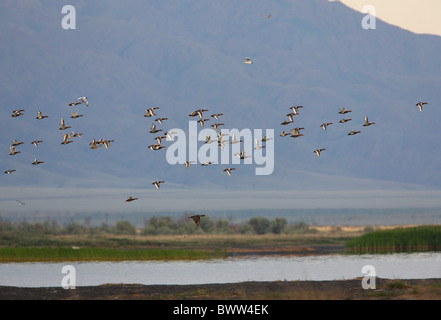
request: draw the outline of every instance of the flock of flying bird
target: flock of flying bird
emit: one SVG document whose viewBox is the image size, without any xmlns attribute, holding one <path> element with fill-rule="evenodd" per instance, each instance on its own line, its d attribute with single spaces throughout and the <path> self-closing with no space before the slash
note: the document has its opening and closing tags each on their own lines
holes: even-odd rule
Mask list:
<svg viewBox="0 0 441 320">
<path fill-rule="evenodd" d="M 63 140 L 60 144 L 68 144 L 73 142 L 71 139 L 74 137 L 80 137 L 84 134 L 72 132 L 68 134 L 63 132 Z M 9 155 L 16 155 L 22 152 L 15 148 L 20 145 L 24 144 L 24 142 L 14 139 L 10 147 L 10 151 Z M 87 97 L 80 97 L 77 101 L 70 103 L 69 106 L 75 106 L 83 103 L 88 107 L 88 102 Z M 23 115 L 25 111 L 24 109 L 17 109 L 12 111 L 11 117 L 18 117 Z M 60 130 L 65 130 L 71 128 L 71 126 L 67 126 L 63 118 L 61 118 L 60 123 Z M 37 115 L 36 119 L 41 120 L 49 117 L 43 114 L 40 110 L 37 110 Z M 34 140 L 30 143 L 37 147 L 44 141 L 42 140 Z M 72 119 L 83 117 L 83 115 L 81 115 L 76 112 L 72 112 Z M 37 165 L 45 162 L 43 161 L 39 161 L 36 157 L 32 163 L 32 165 Z M 109 144 L 109 140 L 103 140 L 101 139 L 99 143 L 101 144 L 105 144 L 108 149 Z M 9 169 L 4 172 L 10 174 L 16 171 L 15 169 Z"/>
<path fill-rule="evenodd" d="M 176 132 L 168 131 L 161 135 L 155 137 L 156 142 L 148 147 L 152 150 L 159 150 L 167 146 L 162 145 L 162 140 L 166 138 L 172 139 L 172 134 Z M 91 149 L 96 149 L 103 146 L 107 149 L 111 146 L 109 144 L 115 140 L 108 139 L 106 140 L 102 139 L 96 140 L 94 137 L 89 144 Z M 63 138 L 62 145 L 73 143 L 73 138 L 78 137 L 82 137 L 83 133 L 77 133 L 72 131 L 71 133 L 62 132 Z M 25 142 L 14 139 L 10 147 L 10 151 L 9 155 L 13 156 L 22 152 L 15 148 L 23 144 Z M 202 112 L 209 111 L 204 109 L 200 109 L 189 115 L 193 117 L 197 116 L 201 117 L 198 121 L 203 128 L 205 123 L 211 119 L 204 119 Z M 87 97 L 81 97 L 76 100 L 79 100 L 68 104 L 70 106 L 75 107 L 81 104 L 88 106 L 89 104 Z M 159 109 L 159 107 L 152 107 L 145 110 L 145 117 L 151 117 L 156 116 L 155 110 Z M 24 115 L 25 109 L 17 109 L 12 111 L 11 117 L 15 118 Z M 200 218 L 207 215 L 202 214 L 189 216 L 196 224 L 197 228 L 200 224 Z M 60 123 L 59 130 L 64 131 L 72 127 L 67 125 L 63 118 L 61 118 Z M 162 131 L 153 123 L 149 132 L 155 134 Z M 37 115 L 36 119 L 41 120 L 49 117 L 43 114 L 40 110 L 37 110 Z M 160 184 L 165 183 L 163 180 L 157 180 L 152 183 L 158 191 L 160 188 Z M 74 119 L 79 118 L 84 116 L 75 111 L 73 111 L 71 118 Z M 159 117 L 154 120 L 160 124 L 163 124 L 168 118 Z M 41 143 L 43 143 L 43 140 L 35 140 L 31 142 L 36 148 Z M 44 163 L 44 161 L 40 161 L 36 157 L 31 164 L 36 165 Z M 138 200 L 138 198 L 130 196 L 124 201 L 129 202 Z M 17 170 L 15 169 L 9 169 L 3 172 L 6 174 L 11 174 Z M 228 175 L 231 175 L 231 171 L 237 168 L 228 168 L 224 170 Z M 213 114 L 212 117 L 218 120 L 224 114 Z M 184 164 L 188 169 L 194 161 L 188 161 Z M 215 123 L 213 126 L 217 132 L 221 123 Z M 223 149 L 224 142 L 220 134 L 221 140 L 220 138 L 219 142 Z M 16 200 L 20 205 L 24 205 L 26 203 L 20 200 Z M 213 164 L 210 162 L 208 163 L 203 163 L 202 166 Z M 237 143 L 241 141 L 236 140 L 231 143 Z"/>
<path fill-rule="evenodd" d="M 238 140 L 233 133 L 231 140 L 223 138 L 228 134 L 224 134 L 218 129 L 225 124 L 218 121 L 211 125 L 217 133 L 217 139 L 207 135 L 205 142 L 207 144 L 217 142 L 218 146 L 223 150 L 226 144 L 234 144 L 242 142 L 244 140 Z M 155 137 L 156 143 L 149 145 L 148 148 L 152 150 L 160 150 L 167 147 L 162 144 L 163 139 L 173 140 L 172 135 L 177 132 L 168 131 Z M 294 123 L 294 117 L 300 114 L 299 109 L 304 107 L 300 105 L 290 107 L 291 112 L 287 114 L 288 120 L 285 120 L 280 124 L 284 126 Z M 287 137 L 298 138 L 304 136 L 300 132 L 305 128 L 301 127 L 297 127 L 286 131 L 281 131 L 280 137 Z M 210 118 L 205 119 L 204 114 L 209 109 L 199 109 L 190 113 L 189 116 L 199 118 L 198 122 L 203 129 L 205 124 Z M 108 140 L 101 139 L 97 140 L 93 138 L 89 145 L 91 149 L 96 149 L 103 146 L 107 149 L 114 140 L 106 139 Z M 74 132 L 68 133 L 63 132 L 63 140 L 60 144 L 68 144 L 73 142 L 71 139 L 75 137 L 82 137 L 83 134 Z M 25 143 L 14 138 L 10 147 L 10 151 L 9 155 L 13 156 L 22 152 L 15 148 Z M 155 112 L 160 107 L 152 107 L 145 110 L 144 117 L 153 117 L 157 115 Z M 87 97 L 81 97 L 76 101 L 68 104 L 71 106 L 76 106 L 80 104 L 89 105 Z M 197 228 L 200 224 L 200 218 L 207 216 L 204 214 L 188 216 L 196 223 Z M 25 109 L 18 109 L 13 111 L 11 117 L 18 117 L 24 115 Z M 71 126 L 67 126 L 63 118 L 61 118 L 59 130 L 66 130 L 71 128 Z M 149 132 L 155 134 L 163 131 L 153 123 Z M 160 189 L 160 185 L 166 181 L 161 180 L 157 180 L 152 183 L 158 191 Z M 363 126 L 367 127 L 375 124 L 375 122 L 370 122 L 367 116 L 365 116 Z M 246 155 L 244 149 L 239 153 L 234 154 L 241 159 L 251 157 Z M 38 110 L 36 119 L 41 120 L 49 117 Z M 345 115 L 353 111 L 345 108 L 340 108 L 338 114 Z M 319 126 L 325 131 L 334 122 L 325 122 Z M 256 138 L 254 150 L 265 148 L 265 145 L 261 145 Z M 219 121 L 223 113 L 216 113 L 209 116 L 214 119 Z M 424 105 L 429 104 L 426 102 L 418 102 L 416 105 L 421 113 Z M 169 118 L 159 117 L 153 121 L 163 124 Z M 319 157 L 326 148 L 320 148 L 312 151 Z M 75 119 L 84 116 L 72 111 L 71 119 Z M 352 118 L 343 117 L 338 123 L 345 123 L 353 120 Z M 44 140 L 34 140 L 30 143 L 37 147 Z M 31 165 L 37 165 L 45 162 L 35 158 Z M 223 170 L 230 176 L 235 168 L 227 168 Z M 351 136 L 362 132 L 353 129 L 347 134 Z M 131 202 L 139 199 L 130 195 L 125 201 Z M 193 161 L 185 161 L 185 168 L 190 168 Z M 3 172 L 10 175 L 17 170 L 9 169 Z M 262 143 L 272 139 L 265 136 L 261 140 Z M 205 162 L 200 165 L 205 166 L 213 164 L 213 162 Z M 20 205 L 24 205 L 24 201 L 16 200 Z M 246 63 L 252 63 L 248 57 Z"/>
<path fill-rule="evenodd" d="M 205 144 L 216 143 L 223 150 L 226 144 L 234 144 L 242 142 L 244 140 L 238 140 L 233 133 L 231 139 L 224 140 L 225 134 L 219 133 L 219 127 L 225 124 L 220 122 L 215 122 L 212 126 L 217 133 L 217 139 L 207 134 Z M 156 151 L 167 147 L 161 143 L 164 139 L 172 140 L 172 136 L 175 132 L 168 131 L 164 132 L 153 122 L 149 133 L 160 134 L 153 139 L 157 142 L 148 146 L 149 149 Z M 90 143 L 90 149 L 96 149 L 104 146 L 107 150 L 114 140 L 106 139 L 108 140 L 101 139 L 97 140 L 93 139 Z M 210 118 L 205 119 L 204 114 L 209 109 L 198 109 L 188 115 L 191 117 L 199 117 L 198 122 L 203 129 L 205 124 Z M 285 120 L 280 124 L 284 126 L 294 123 L 294 116 L 299 115 L 299 110 L 304 106 L 291 106 L 291 112 L 287 114 L 289 120 Z M 297 127 L 288 131 L 282 131 L 280 137 L 287 137 L 298 138 L 304 135 L 300 132 L 305 128 L 301 127 Z M 74 132 L 68 133 L 63 132 L 63 140 L 61 144 L 66 145 L 72 143 L 72 139 L 78 137 L 82 137 L 83 134 Z M 10 146 L 10 155 L 12 156 L 22 152 L 15 148 L 24 143 L 17 140 L 13 140 Z M 80 97 L 75 101 L 67 105 L 74 107 L 81 104 L 88 106 L 89 104 L 87 97 Z M 254 150 L 265 148 L 264 142 L 272 139 L 265 136 L 259 141 L 255 139 Z M 159 107 L 152 107 L 145 110 L 144 117 L 154 117 Z M 207 216 L 204 214 L 199 214 L 188 217 L 194 220 L 197 228 L 200 224 L 200 218 Z M 18 117 L 23 115 L 26 110 L 20 109 L 12 111 L 12 117 Z M 251 157 L 243 150 L 239 153 L 234 154 L 240 159 Z M 66 130 L 72 127 L 67 126 L 63 118 L 60 119 L 60 130 Z M 369 122 L 368 117 L 365 115 L 363 127 L 367 127 L 375 124 L 375 122 Z M 169 118 L 159 117 L 153 120 L 159 124 L 163 124 Z M 161 184 L 166 182 L 162 180 L 158 180 L 151 183 L 159 190 Z M 341 107 L 338 114 L 345 115 L 353 111 Z M 320 127 L 325 131 L 334 122 L 324 122 Z M 49 117 L 38 111 L 36 119 L 41 120 Z M 319 157 L 326 148 L 320 148 L 312 151 Z M 254 63 L 250 57 L 245 57 L 243 63 L 250 65 Z M 416 105 L 421 113 L 424 105 L 428 102 L 418 102 Z M 215 113 L 210 116 L 216 120 L 219 120 L 223 113 Z M 236 168 L 229 168 L 222 170 L 230 176 Z M 72 120 L 84 116 L 76 112 L 72 112 Z M 36 148 L 44 140 L 35 140 L 31 142 Z M 129 196 L 125 201 L 130 202 L 138 200 L 138 197 Z M 195 161 L 185 161 L 185 168 L 190 168 Z M 351 136 L 361 133 L 361 131 L 352 130 L 347 134 Z M 353 120 L 350 118 L 342 118 L 338 123 L 345 123 Z M 37 165 L 45 162 L 35 158 L 32 164 Z M 3 172 L 7 174 L 11 174 L 17 170 L 9 169 Z M 201 164 L 203 166 L 208 166 L 215 163 L 211 162 L 206 162 Z M 25 205 L 23 201 L 17 200 L 20 205 Z M 270 18 L 272 14 L 268 14 L 265 18 Z"/>
<path fill-rule="evenodd" d="M 156 151 L 167 147 L 162 144 L 163 139 L 173 140 L 172 135 L 177 132 L 170 131 L 164 132 L 153 122 L 149 132 L 150 133 L 154 134 L 163 133 L 153 138 L 157 142 L 147 147 Z M 225 134 L 218 132 L 220 128 L 224 123 L 216 122 L 211 125 L 217 133 L 217 139 L 213 139 L 210 135 L 206 135 L 206 144 L 217 142 L 219 147 L 223 150 L 226 144 L 233 144 L 243 142 L 243 140 L 238 140 L 233 133 L 231 142 L 224 139 Z M 207 121 L 210 121 L 210 118 L 205 118 L 203 113 L 208 111 L 208 109 L 198 109 L 189 114 L 190 117 L 198 117 L 197 123 L 203 128 L 204 128 Z M 152 107 L 145 110 L 144 117 L 151 117 L 158 115 L 154 112 L 160 107 Z M 198 228 L 199 226 L 201 217 L 205 217 L 207 214 L 197 214 L 187 217 L 193 220 Z M 166 183 L 162 180 L 158 180 L 152 183 L 159 191 L 161 183 Z M 209 116 L 215 120 L 219 120 L 223 113 L 216 113 Z M 247 156 L 243 150 L 235 155 L 244 160 Z M 169 118 L 160 117 L 153 120 L 161 124 Z M 184 163 L 186 168 L 190 168 L 192 164 L 197 161 L 188 160 Z M 236 170 L 236 168 L 227 168 L 223 170 L 231 177 L 231 171 Z M 129 196 L 126 200 L 126 202 L 131 202 L 139 199 L 137 197 Z M 215 163 L 209 161 L 201 164 L 201 166 L 208 166 Z"/>
<path fill-rule="evenodd" d="M 288 125 L 294 122 L 294 116 L 300 114 L 299 109 L 304 107 L 300 105 L 301 106 L 293 106 L 289 108 L 293 111 L 289 113 L 285 116 L 288 116 L 288 120 L 284 120 L 280 125 Z M 296 138 L 304 136 L 300 131 L 304 129 L 303 127 L 296 127 L 295 129 L 290 129 L 290 133 L 285 131 L 281 132 L 280 136 L 284 137 L 286 136 Z M 367 116 L 365 116 L 363 126 L 365 127 L 376 124 L 374 122 L 370 122 Z M 332 122 L 326 122 L 319 125 L 325 132 L 328 126 L 335 124 Z M 340 108 L 338 112 L 339 114 L 343 115 L 353 112 L 345 108 Z M 320 148 L 313 151 L 319 158 L 322 151 L 326 151 L 326 148 Z M 347 118 L 343 117 L 338 123 L 345 123 L 353 120 L 351 118 Z M 353 129 L 347 134 L 350 136 L 361 133 L 361 131 L 357 131 Z"/>
<path fill-rule="evenodd" d="M 112 139 L 102 139 L 96 140 L 94 137 L 89 144 L 91 149 L 96 149 L 103 146 L 107 149 L 109 149 L 111 142 L 115 141 Z M 61 143 L 63 146 L 74 142 L 71 139 L 78 137 L 82 138 L 83 133 L 77 133 L 72 131 L 69 133 L 62 132 L 63 136 L 63 140 Z M 10 147 L 10 155 L 15 155 L 22 152 L 16 149 L 16 147 L 25 143 L 14 139 Z M 74 107 L 83 103 L 85 106 L 89 106 L 88 98 L 84 96 L 78 98 L 79 101 L 75 101 L 67 105 Z M 65 121 L 62 116 L 60 120 L 59 130 L 64 131 L 73 127 L 66 125 Z M 11 117 L 18 117 L 23 115 L 25 111 L 24 109 L 17 109 L 13 111 Z M 40 110 L 37 110 L 37 115 L 36 119 L 41 120 L 49 117 L 43 114 Z M 73 111 L 70 118 L 74 119 L 79 118 L 84 116 L 77 113 L 79 112 Z M 37 147 L 44 140 L 35 140 L 30 143 Z M 40 164 L 45 162 L 43 161 L 39 161 L 36 157 L 33 163 L 35 165 Z M 16 171 L 15 169 L 9 169 L 4 172 L 10 174 Z"/>
<path fill-rule="evenodd" d="M 212 126 L 217 133 L 217 139 L 207 134 L 205 144 L 217 142 L 218 146 L 223 150 L 226 144 L 234 144 L 242 142 L 244 140 L 238 140 L 233 133 L 231 140 L 223 138 L 228 134 L 224 134 L 218 129 L 225 123 L 215 122 Z M 173 140 L 171 135 L 176 132 L 168 131 L 155 137 L 156 143 L 149 145 L 148 148 L 152 150 L 160 150 L 167 147 L 162 144 L 163 139 Z M 299 109 L 304 107 L 299 105 L 290 107 L 291 112 L 287 114 L 288 120 L 285 120 L 280 124 L 284 126 L 294 123 L 294 117 L 300 114 Z M 205 124 L 211 118 L 205 118 L 204 113 L 209 109 L 198 109 L 189 114 L 190 117 L 199 117 L 198 122 L 203 129 Z M 96 149 L 103 146 L 107 149 L 114 140 L 106 139 L 108 140 L 101 139 L 97 140 L 93 138 L 89 145 L 91 149 Z M 288 137 L 297 138 L 304 135 L 300 132 L 305 128 L 301 127 L 297 127 L 286 131 L 281 131 L 280 137 Z M 83 134 L 74 132 L 68 133 L 63 132 L 63 141 L 60 143 L 65 145 L 74 142 L 70 139 L 77 137 L 82 137 Z M 10 151 L 9 155 L 13 156 L 22 152 L 15 148 L 25 143 L 14 138 L 10 147 Z M 87 97 L 80 97 L 77 101 L 67 104 L 70 106 L 76 106 L 80 104 L 89 105 Z M 160 107 L 152 107 L 145 110 L 144 117 L 152 117 L 158 115 L 154 112 Z M 206 216 L 200 214 L 187 217 L 193 219 L 197 228 L 200 224 L 200 218 Z M 13 110 L 11 117 L 18 117 L 23 115 L 25 111 L 24 109 Z M 63 118 L 61 118 L 59 130 L 64 131 L 72 127 L 67 126 Z M 162 132 L 153 122 L 149 132 L 155 134 Z M 338 114 L 345 115 L 353 111 L 345 108 L 339 108 Z M 363 126 L 367 127 L 375 124 L 375 122 L 370 122 L 367 116 L 365 116 Z M 251 157 L 246 155 L 244 149 L 239 153 L 234 154 L 241 159 Z M 36 119 L 41 120 L 49 117 L 38 110 Z M 160 188 L 160 184 L 165 183 L 163 180 L 157 180 L 152 183 L 158 191 Z M 319 126 L 325 131 L 334 122 L 325 122 Z M 265 145 L 261 145 L 256 138 L 254 150 L 265 148 Z M 416 105 L 421 113 L 424 105 L 429 104 L 426 102 L 418 102 Z M 169 118 L 159 117 L 153 121 L 163 124 Z M 326 148 L 320 148 L 312 151 L 319 157 Z M 210 116 L 216 120 L 219 120 L 223 113 L 215 113 Z M 71 119 L 75 119 L 84 116 L 72 111 Z M 30 143 L 37 147 L 44 140 L 34 140 Z M 230 176 L 235 168 L 229 168 L 222 170 Z M 138 197 L 129 196 L 125 201 L 130 202 L 138 200 Z M 185 168 L 190 168 L 195 161 L 185 161 Z M 37 165 L 45 162 L 35 158 L 31 165 Z M 353 129 L 347 134 L 351 136 L 362 132 Z M 343 117 L 338 123 L 345 123 L 353 119 Z M 9 169 L 3 172 L 10 175 L 17 170 Z M 272 139 L 265 136 L 261 140 L 262 143 Z M 213 162 L 205 162 L 200 165 L 205 166 L 213 164 Z M 247 57 L 245 63 L 252 63 L 251 59 Z M 24 205 L 24 201 L 16 200 L 20 205 Z"/>
</svg>

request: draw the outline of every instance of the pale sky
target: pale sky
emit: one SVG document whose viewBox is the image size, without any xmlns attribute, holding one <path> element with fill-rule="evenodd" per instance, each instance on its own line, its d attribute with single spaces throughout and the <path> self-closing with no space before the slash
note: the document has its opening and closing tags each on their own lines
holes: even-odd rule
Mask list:
<svg viewBox="0 0 441 320">
<path fill-rule="evenodd" d="M 388 23 L 416 33 L 421 33 L 441 35 L 441 0 L 337 0 L 354 9 L 361 12 L 363 7 L 367 5 L 374 6 L 376 13 L 376 17 Z"/>
</svg>

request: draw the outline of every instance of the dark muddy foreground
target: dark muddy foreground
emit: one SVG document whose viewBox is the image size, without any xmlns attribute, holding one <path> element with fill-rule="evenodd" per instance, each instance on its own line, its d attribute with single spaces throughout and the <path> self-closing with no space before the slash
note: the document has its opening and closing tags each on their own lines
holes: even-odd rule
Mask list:
<svg viewBox="0 0 441 320">
<path fill-rule="evenodd" d="M 48 288 L 23 288 L 0 286 L 0 300 L 7 300 L 194 300 L 322 300 L 381 300 L 388 299 L 411 300 L 441 300 L 441 279 L 404 280 L 376 279 L 376 289 L 363 289 L 361 279 L 330 281 L 287 281 L 265 282 L 247 282 L 228 284 L 180 285 L 147 285 L 125 284 L 113 284 L 96 286 L 78 287 L 74 289 L 64 289 L 60 287 Z"/>
</svg>

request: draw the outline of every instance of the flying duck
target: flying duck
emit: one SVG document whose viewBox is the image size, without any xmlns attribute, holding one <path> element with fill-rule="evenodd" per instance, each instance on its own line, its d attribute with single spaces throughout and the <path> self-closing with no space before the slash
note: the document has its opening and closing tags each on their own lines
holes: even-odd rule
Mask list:
<svg viewBox="0 0 441 320">
<path fill-rule="evenodd" d="M 220 125 L 225 125 L 222 123 L 215 123 L 212 125 L 211 126 L 215 129 L 213 130 L 218 131 Z"/>
<path fill-rule="evenodd" d="M 102 147 L 102 145 L 98 143 L 95 139 L 96 138 L 93 138 L 90 144 L 91 145 L 90 149 L 98 149 L 96 148 Z"/>
<path fill-rule="evenodd" d="M 252 59 L 248 57 L 243 58 L 246 60 L 242 63 L 247 64 L 251 64 L 254 62 L 250 60 Z"/>
<path fill-rule="evenodd" d="M 38 144 L 44 141 L 42 140 L 35 140 L 31 142 L 32 145 L 33 143 L 35 147 L 38 147 Z"/>
<path fill-rule="evenodd" d="M 72 128 L 70 126 L 66 126 L 65 122 L 63 118 L 61 118 L 60 122 L 60 126 L 59 130 L 64 130 L 68 128 Z"/>
<path fill-rule="evenodd" d="M 160 144 L 162 143 L 162 139 L 164 139 L 167 137 L 165 136 L 158 136 L 153 139 L 157 140 L 157 143 Z"/>
<path fill-rule="evenodd" d="M 203 112 L 205 112 L 209 110 L 207 109 L 199 109 L 195 111 L 194 111 L 188 115 L 192 117 L 199 116 L 200 119 L 203 119 Z"/>
<path fill-rule="evenodd" d="M 266 146 L 260 146 L 259 142 L 256 138 L 255 140 L 255 146 L 254 150 L 259 150 L 263 148 L 266 148 Z"/>
<path fill-rule="evenodd" d="M 166 136 L 168 140 L 174 140 L 172 138 L 172 134 L 174 134 L 178 132 L 173 132 L 169 131 L 165 133 L 165 137 Z"/>
<path fill-rule="evenodd" d="M 300 129 L 301 130 L 305 128 L 293 128 L 295 129 L 291 129 L 291 137 L 295 138 L 297 137 L 304 136 L 304 135 L 300 133 Z"/>
<path fill-rule="evenodd" d="M 71 139 L 71 134 L 69 134 L 63 133 L 63 142 L 60 143 L 65 145 L 74 142 L 68 139 Z"/>
<path fill-rule="evenodd" d="M 212 140 L 211 136 L 210 135 L 206 135 L 205 144 L 209 144 L 215 142 L 215 140 Z"/>
<path fill-rule="evenodd" d="M 304 130 L 304 127 L 297 127 L 295 128 L 290 130 L 292 134 L 293 133 L 294 135 L 294 133 L 298 133 L 296 134 L 300 133 L 300 130 Z"/>
<path fill-rule="evenodd" d="M 24 144 L 24 142 L 20 142 L 17 140 L 13 140 L 12 142 L 12 146 L 17 146 L 23 144 Z"/>
<path fill-rule="evenodd" d="M 236 170 L 236 168 L 227 168 L 222 171 L 226 172 L 229 176 L 231 176 L 231 172 L 232 170 Z"/>
<path fill-rule="evenodd" d="M 202 166 L 208 166 L 212 164 L 214 164 L 214 162 L 208 161 L 209 162 L 205 162 L 200 165 Z"/>
<path fill-rule="evenodd" d="M 299 113 L 298 109 L 301 108 L 303 108 L 303 106 L 293 106 L 289 108 L 293 111 L 294 116 L 295 115 L 298 115 Z"/>
<path fill-rule="evenodd" d="M 325 131 L 326 131 L 327 127 L 328 126 L 334 123 L 331 123 L 333 122 L 329 123 L 323 123 L 321 126 L 321 128 Z"/>
<path fill-rule="evenodd" d="M 234 154 L 241 159 L 244 159 L 247 158 L 252 156 L 246 156 L 246 154 L 244 150 L 242 149 L 243 150 L 239 153 Z"/>
<path fill-rule="evenodd" d="M 167 147 L 162 145 L 159 143 L 155 143 L 157 144 L 153 144 L 147 147 L 150 148 L 152 150 L 159 150 L 163 148 L 165 148 Z"/>
<path fill-rule="evenodd" d="M 112 142 L 114 142 L 114 140 L 104 140 L 103 143 L 106 149 L 109 149 L 111 141 Z"/>
<path fill-rule="evenodd" d="M 16 200 L 19 204 L 20 205 L 25 205 L 25 202 L 24 202 L 20 200 Z"/>
<path fill-rule="evenodd" d="M 200 224 L 200 219 L 201 217 L 205 217 L 207 215 L 203 214 L 205 215 L 194 215 L 187 218 L 189 218 L 193 219 L 196 225 L 197 228 Z"/>
<path fill-rule="evenodd" d="M 351 130 L 348 134 L 349 135 L 354 135 L 362 132 L 360 131 Z"/>
<path fill-rule="evenodd" d="M 213 117 L 217 120 L 219 120 L 219 116 L 223 115 L 223 113 L 217 113 L 219 114 L 214 114 L 210 116 Z"/>
<path fill-rule="evenodd" d="M 83 133 L 81 133 L 71 132 L 71 137 L 81 137 L 82 138 Z"/>
<path fill-rule="evenodd" d="M 322 149 L 318 149 L 314 150 L 314 153 L 318 156 L 316 157 L 320 157 L 321 152 L 327 149 L 323 148 Z"/>
<path fill-rule="evenodd" d="M 18 110 L 14 110 L 12 113 L 11 117 L 17 117 L 23 115 L 23 112 L 26 110 L 22 109 L 16 109 Z"/>
<path fill-rule="evenodd" d="M 83 115 L 81 115 L 76 112 L 72 112 L 72 116 L 70 118 L 76 119 L 75 118 L 83 117 Z"/>
<path fill-rule="evenodd" d="M 364 122 L 363 126 L 369 126 L 375 124 L 375 122 L 369 122 L 367 115 L 366 117 L 365 115 Z"/>
<path fill-rule="evenodd" d="M 340 120 L 339 123 L 343 123 L 353 120 L 351 118 L 345 119 L 347 118 L 344 118 Z"/>
<path fill-rule="evenodd" d="M 284 121 L 280 124 L 283 125 L 287 125 L 294 122 L 294 118 L 293 117 L 294 113 L 291 113 L 287 115 L 289 117 L 289 121 L 287 120 Z"/>
<path fill-rule="evenodd" d="M 282 131 L 280 135 L 280 136 L 284 137 L 285 136 L 290 136 L 290 134 L 284 131 Z"/>
<path fill-rule="evenodd" d="M 341 114 L 345 114 L 353 111 L 349 110 L 345 109 L 347 108 L 340 108 L 338 113 Z"/>
<path fill-rule="evenodd" d="M 17 151 L 13 145 L 11 145 L 10 148 L 10 154 L 8 155 L 14 155 L 20 153 L 21 153 L 21 151 Z"/>
<path fill-rule="evenodd" d="M 4 172 L 4 173 L 9 174 L 10 174 L 16 171 L 15 169 L 10 169 L 5 171 Z"/>
<path fill-rule="evenodd" d="M 69 140 L 66 138 L 61 142 L 61 144 L 66 145 L 70 143 L 73 143 L 73 141 Z M 95 149 L 93 148 L 91 147 L 91 149 Z"/>
<path fill-rule="evenodd" d="M 87 97 L 83 97 L 85 96 L 77 98 L 79 100 L 87 106 L 88 106 L 88 102 Z"/>
<path fill-rule="evenodd" d="M 195 161 L 186 161 L 185 164 L 186 169 L 187 168 L 191 167 L 191 164 L 197 162 Z"/>
<path fill-rule="evenodd" d="M 162 131 L 162 129 L 157 129 L 156 125 L 152 123 L 152 127 L 151 128 L 150 133 L 156 133 L 160 131 Z"/>
<path fill-rule="evenodd" d="M 70 106 L 75 106 L 81 104 L 81 102 L 73 102 L 71 103 L 67 104 Z"/>
<path fill-rule="evenodd" d="M 419 102 L 415 105 L 418 106 L 420 112 L 422 112 L 423 106 L 424 105 L 429 104 L 426 102 Z"/>
<path fill-rule="evenodd" d="M 43 115 L 41 111 L 37 111 L 37 115 L 36 119 L 41 119 L 48 118 L 48 116 Z"/>
<path fill-rule="evenodd" d="M 41 163 L 44 163 L 44 161 L 40 161 L 36 158 L 35 157 L 34 162 L 32 162 L 33 165 L 37 165 Z"/>
<path fill-rule="evenodd" d="M 204 125 L 205 121 L 209 121 L 211 119 L 205 119 L 202 118 L 196 122 L 199 122 L 202 128 L 204 127 Z"/>
<path fill-rule="evenodd" d="M 160 185 L 161 183 L 165 183 L 165 181 L 156 181 L 151 184 L 155 185 L 156 189 L 160 190 L 158 189 L 160 189 Z"/>
<path fill-rule="evenodd" d="M 136 197 L 129 196 L 125 201 L 126 202 L 131 202 L 139 199 Z"/>
<path fill-rule="evenodd" d="M 150 117 L 156 115 L 154 111 L 155 110 L 160 108 L 158 107 L 150 107 L 152 108 L 145 109 L 145 113 L 144 117 Z"/>
<path fill-rule="evenodd" d="M 291 121 L 285 120 L 280 124 L 283 125 L 287 125 L 293 122 L 293 120 Z"/>
<path fill-rule="evenodd" d="M 300 133 L 295 132 L 291 134 L 290 137 L 294 138 L 298 138 L 299 137 L 304 136 L 304 135 Z"/>
<path fill-rule="evenodd" d="M 237 140 L 235 134 L 232 134 L 232 139 L 230 143 L 230 144 L 234 144 L 239 143 L 244 141 L 242 140 Z"/>
<path fill-rule="evenodd" d="M 154 120 L 158 122 L 161 124 L 163 124 L 164 119 L 165 120 L 168 120 L 168 118 L 161 117 Z"/>
</svg>

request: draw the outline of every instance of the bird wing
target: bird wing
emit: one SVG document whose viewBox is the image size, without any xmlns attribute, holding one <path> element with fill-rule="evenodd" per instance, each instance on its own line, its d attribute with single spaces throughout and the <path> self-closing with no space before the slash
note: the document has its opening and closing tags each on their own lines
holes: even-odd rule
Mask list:
<svg viewBox="0 0 441 320">
<path fill-rule="evenodd" d="M 195 215 L 197 216 L 192 216 L 192 218 L 198 227 L 200 224 L 200 216 L 199 216 Z"/>
</svg>

